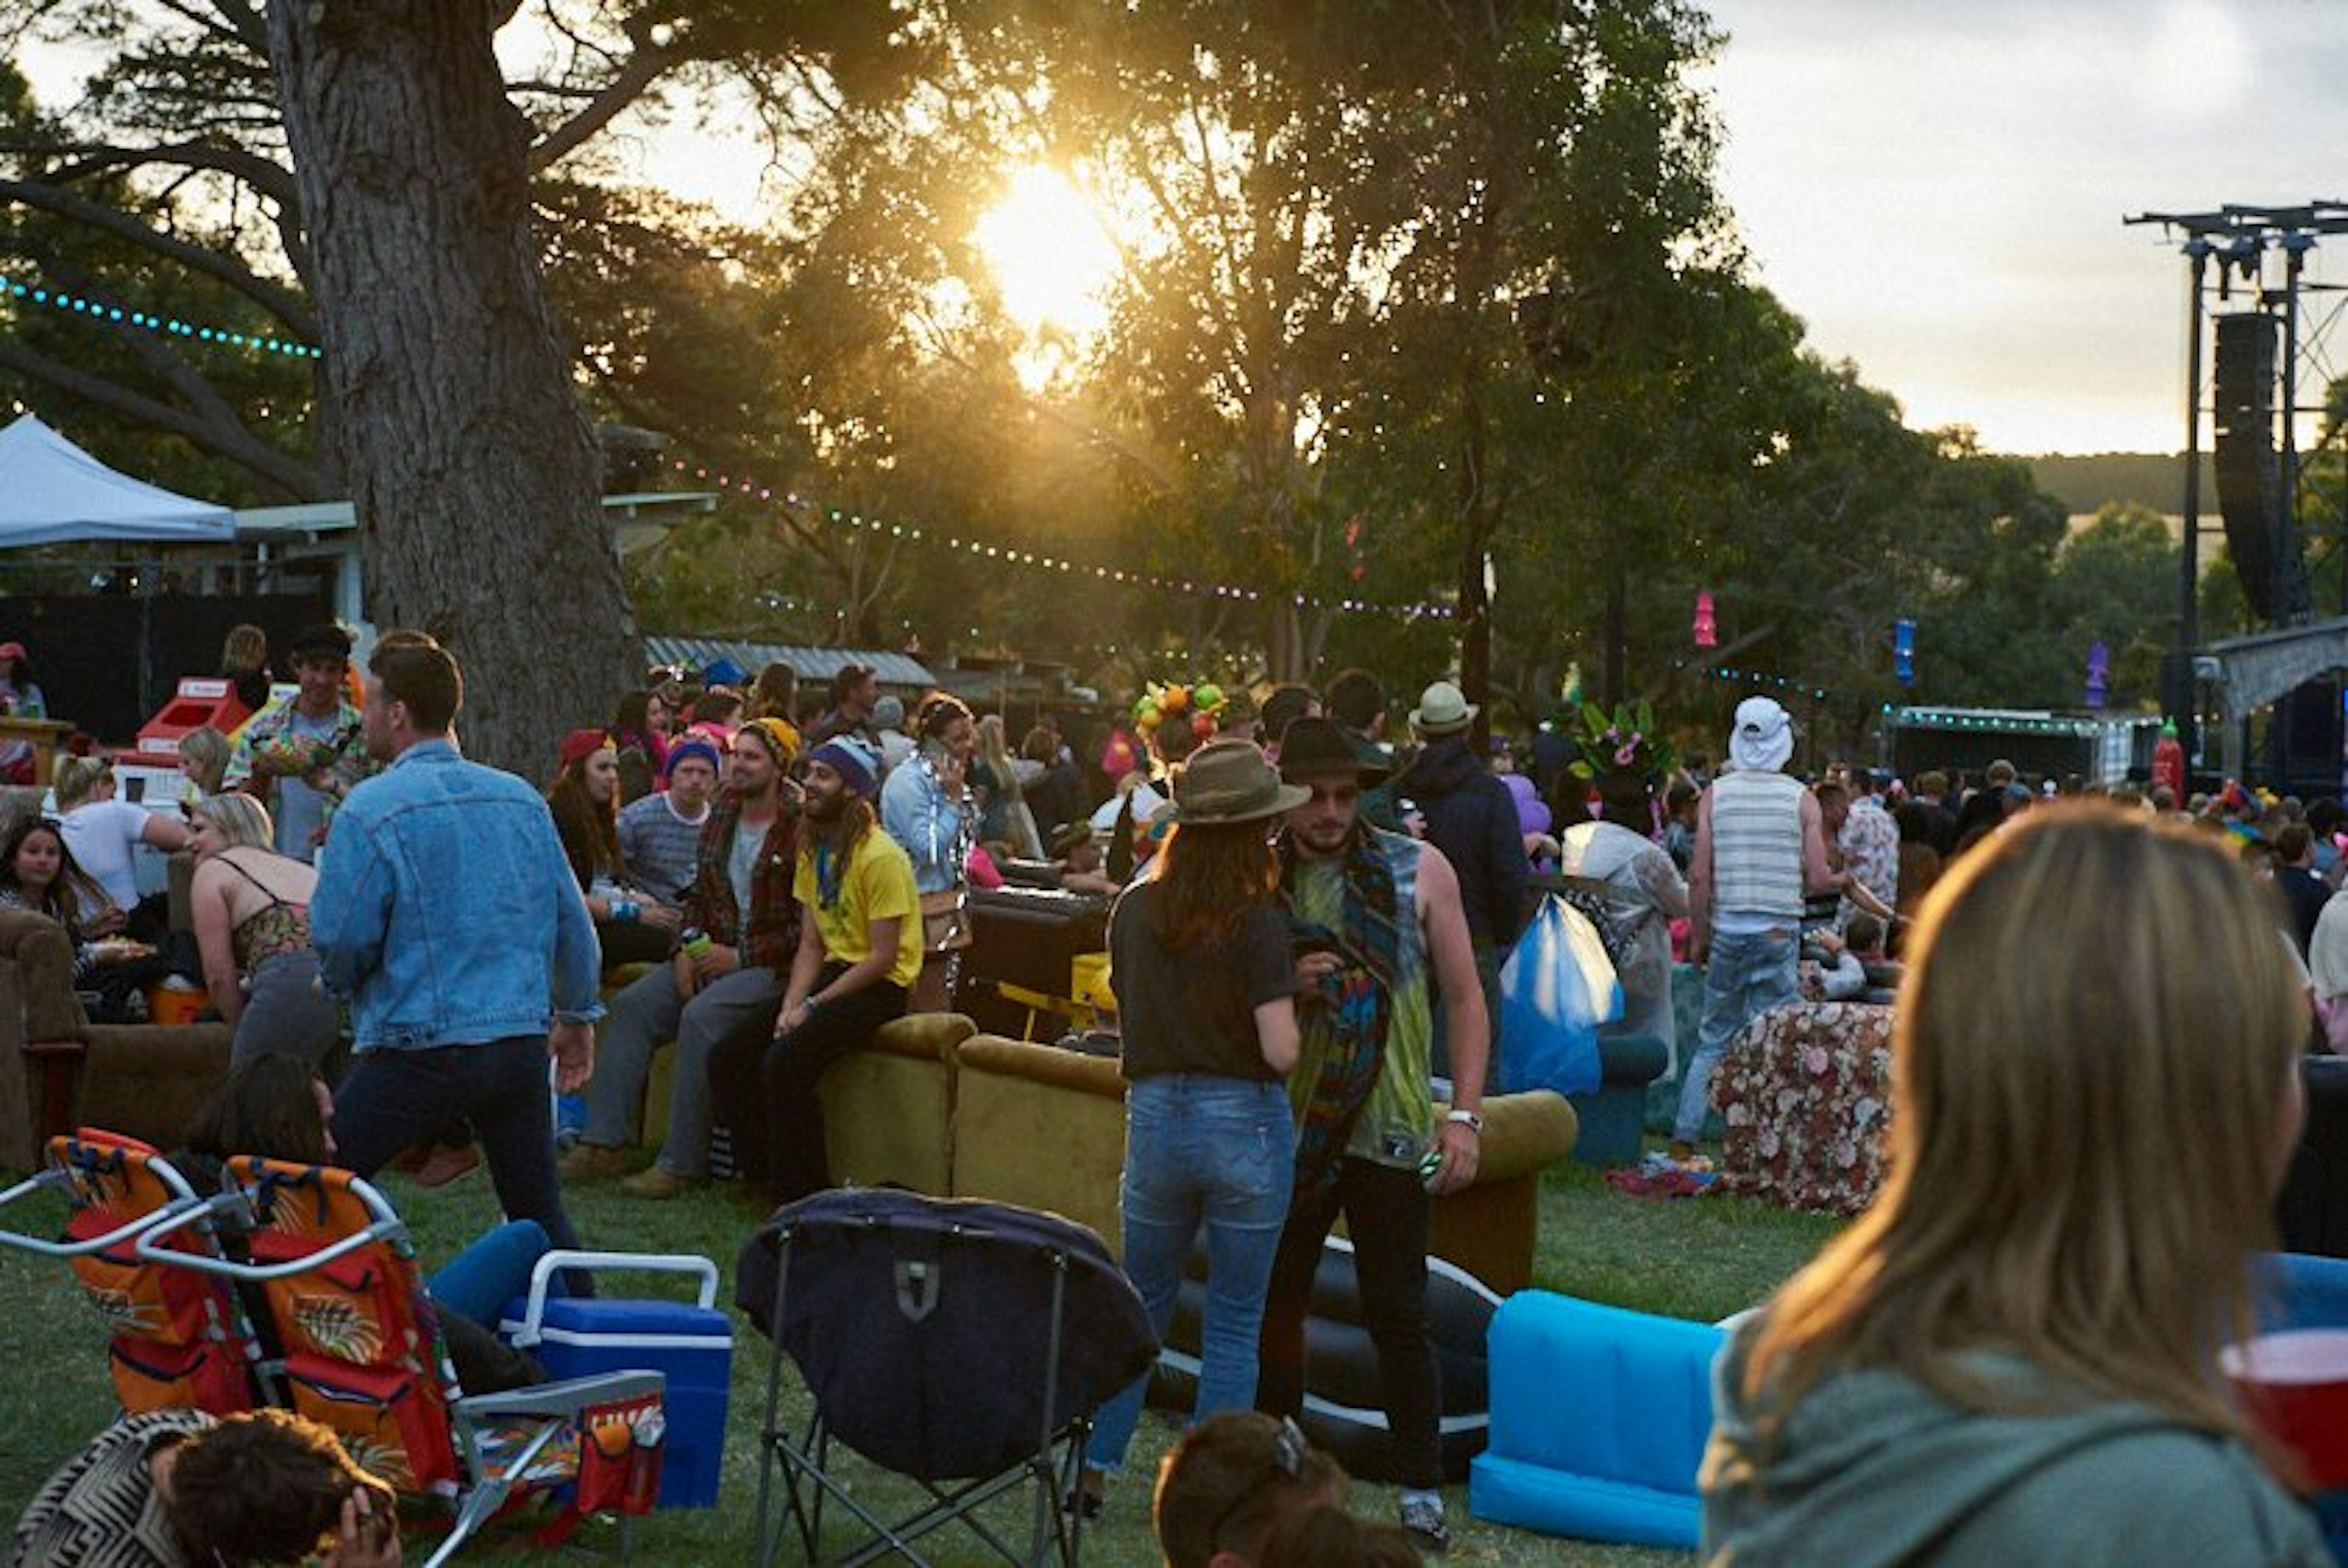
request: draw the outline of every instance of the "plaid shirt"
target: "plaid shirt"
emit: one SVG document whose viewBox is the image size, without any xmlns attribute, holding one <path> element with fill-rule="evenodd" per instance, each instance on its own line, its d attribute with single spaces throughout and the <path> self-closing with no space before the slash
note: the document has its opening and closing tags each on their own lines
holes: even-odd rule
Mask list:
<svg viewBox="0 0 2348 1568">
<path fill-rule="evenodd" d="M 798 823 L 797 813 L 786 804 L 768 831 L 753 869 L 747 939 L 743 932 L 727 867 L 740 816 L 739 805 L 727 799 L 714 805 L 699 840 L 695 881 L 685 900 L 685 919 L 720 944 L 737 948 L 744 966 L 758 965 L 788 977 L 799 938 L 800 908 L 792 892 Z"/>
</svg>

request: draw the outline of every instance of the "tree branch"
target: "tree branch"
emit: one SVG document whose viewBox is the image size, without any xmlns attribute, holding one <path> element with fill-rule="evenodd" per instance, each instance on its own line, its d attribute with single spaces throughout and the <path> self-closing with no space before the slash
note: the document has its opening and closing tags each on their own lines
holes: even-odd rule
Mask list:
<svg viewBox="0 0 2348 1568">
<path fill-rule="evenodd" d="M 585 142 L 637 99 L 682 56 L 674 49 L 651 44 L 647 38 L 630 56 L 618 74 L 575 115 L 552 128 L 531 148 L 530 157 L 530 173 L 539 175 Z"/>
<path fill-rule="evenodd" d="M 275 316 L 293 334 L 314 342 L 319 333 L 316 322 L 304 302 L 294 292 L 262 279 L 230 256 L 160 232 L 130 216 L 78 195 L 38 181 L 0 179 L 0 199 L 8 199 L 81 222 L 127 240 L 231 287 Z"/>
<path fill-rule="evenodd" d="M 65 183 L 109 169 L 125 169 L 157 164 L 221 172 L 247 184 L 284 209 L 298 210 L 298 194 L 291 169 L 246 149 L 192 139 L 152 148 L 134 148 L 103 144 L 65 144 L 50 146 L 0 145 L 0 151 L 77 155 L 77 160 L 50 170 L 44 178 L 49 182 Z"/>
<path fill-rule="evenodd" d="M 32 351 L 15 340 L 0 337 L 0 369 L 11 370 L 117 414 L 134 424 L 170 432 L 243 467 L 299 500 L 328 499 L 323 470 L 267 445 L 234 421 L 224 425 Z"/>
</svg>

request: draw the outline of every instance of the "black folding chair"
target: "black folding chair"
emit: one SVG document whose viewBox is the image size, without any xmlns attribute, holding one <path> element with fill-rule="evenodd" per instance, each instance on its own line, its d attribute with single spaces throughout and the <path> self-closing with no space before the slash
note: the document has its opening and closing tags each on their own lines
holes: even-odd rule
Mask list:
<svg viewBox="0 0 2348 1568">
<path fill-rule="evenodd" d="M 773 1563 L 788 1518 L 810 1563 L 818 1560 L 826 1503 L 834 1501 L 870 1532 L 839 1561 L 858 1565 L 892 1553 L 925 1564 L 913 1543 L 951 1522 L 965 1526 L 1008 1563 L 1078 1562 L 1082 1520 L 1066 1510 L 1097 1408 L 1150 1366 L 1159 1349 L 1140 1298 L 1095 1233 L 1059 1216 L 1004 1204 L 932 1198 L 890 1188 L 824 1192 L 778 1212 L 751 1239 L 741 1255 L 736 1302 L 771 1339 L 758 1501 L 759 1563 Z M 868 1461 L 917 1482 L 926 1499 L 903 1518 L 889 1521 L 852 1492 L 830 1470 L 833 1440 Z M 1027 1542 L 1022 1551 L 977 1511 L 1024 1486 L 1032 1493 Z M 797 1364 L 815 1406 L 802 1430 L 787 1430 L 779 1411 L 783 1352 Z M 780 1467 L 782 1510 L 770 1521 L 774 1472 Z"/>
</svg>

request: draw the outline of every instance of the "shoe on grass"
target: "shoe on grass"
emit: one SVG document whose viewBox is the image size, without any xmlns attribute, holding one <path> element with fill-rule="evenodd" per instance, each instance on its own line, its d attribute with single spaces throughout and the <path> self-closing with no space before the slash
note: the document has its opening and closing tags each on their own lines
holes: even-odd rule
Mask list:
<svg viewBox="0 0 2348 1568">
<path fill-rule="evenodd" d="M 1434 1555 L 1447 1553 L 1451 1543 L 1451 1536 L 1441 1499 L 1436 1498 L 1405 1498 L 1400 1506 L 1400 1522 L 1415 1545 L 1424 1552 Z"/>
<path fill-rule="evenodd" d="M 618 1190 L 629 1196 L 655 1201 L 671 1200 L 703 1184 L 705 1178 L 689 1177 L 677 1174 L 655 1164 L 620 1182 Z"/>
<path fill-rule="evenodd" d="M 620 1147 L 601 1145 L 582 1141 L 558 1159 L 558 1174 L 564 1180 L 592 1179 L 623 1174 L 630 1171 L 632 1163 L 629 1151 Z"/>
<path fill-rule="evenodd" d="M 476 1146 L 469 1143 L 462 1145 L 440 1145 L 432 1150 L 413 1177 L 417 1186 L 428 1189 L 443 1186 L 462 1177 L 480 1165 L 481 1157 Z"/>
</svg>

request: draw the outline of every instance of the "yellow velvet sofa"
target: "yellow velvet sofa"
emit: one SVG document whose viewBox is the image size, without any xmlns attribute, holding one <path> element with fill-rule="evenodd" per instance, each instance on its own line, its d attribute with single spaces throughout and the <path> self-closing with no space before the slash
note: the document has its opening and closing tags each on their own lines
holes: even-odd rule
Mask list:
<svg viewBox="0 0 2348 1568">
<path fill-rule="evenodd" d="M 1119 1250 L 1118 1185 L 1124 1153 L 1123 1082 L 1117 1061 L 977 1032 L 968 1019 L 948 1014 L 906 1018 L 883 1028 L 870 1047 L 836 1063 L 822 1081 L 830 1174 L 838 1183 L 891 1183 L 934 1195 L 987 1198 L 1049 1210 L 1087 1225 Z M 1562 1096 L 1540 1091 L 1489 1098 L 1478 1180 L 1472 1187 L 1435 1203 L 1430 1251 L 1466 1268 L 1505 1295 L 1528 1284 L 1538 1225 L 1538 1180 L 1542 1169 L 1570 1153 L 1578 1129 L 1573 1111 Z"/>
</svg>

